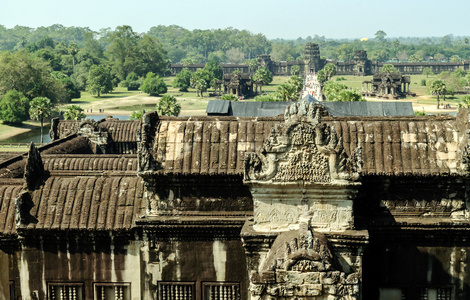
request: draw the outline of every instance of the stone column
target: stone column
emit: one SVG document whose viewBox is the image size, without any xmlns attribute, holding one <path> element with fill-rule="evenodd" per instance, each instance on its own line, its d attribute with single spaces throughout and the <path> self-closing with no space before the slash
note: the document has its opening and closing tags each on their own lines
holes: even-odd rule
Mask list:
<svg viewBox="0 0 470 300">
<path fill-rule="evenodd" d="M 0 264 L 2 267 L 0 270 L 0 299 L 10 299 L 9 280 L 9 270 L 10 272 L 8 255 L 2 251 L 0 251 Z"/>
</svg>

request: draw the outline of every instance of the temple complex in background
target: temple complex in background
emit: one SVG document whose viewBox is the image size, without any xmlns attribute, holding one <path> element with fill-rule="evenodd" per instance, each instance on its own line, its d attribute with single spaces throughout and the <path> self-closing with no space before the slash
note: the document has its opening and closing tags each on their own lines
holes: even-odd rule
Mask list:
<svg viewBox="0 0 470 300">
<path fill-rule="evenodd" d="M 299 65 L 301 74 L 305 75 L 312 72 L 316 72 L 322 69 L 326 63 L 332 63 L 336 65 L 337 69 L 337 75 L 351 75 L 360 76 L 373 75 L 381 72 L 382 66 L 390 63 L 385 63 L 369 60 L 365 50 L 359 50 L 355 51 L 353 60 L 344 61 L 338 61 L 322 59 L 320 56 L 320 50 L 318 45 L 314 43 L 307 43 L 305 49 L 303 60 L 285 61 L 278 62 L 272 61 L 270 55 L 262 55 L 258 56 L 258 60 L 261 66 L 264 66 L 274 74 L 279 76 L 286 75 L 291 75 L 291 67 L 295 65 Z M 470 61 L 466 60 L 461 62 L 393 62 L 394 67 L 403 74 L 409 75 L 418 74 L 422 74 L 424 68 L 428 67 L 436 74 L 446 71 L 452 72 L 459 68 L 467 72 L 470 70 Z M 248 64 L 222 64 L 221 65 L 225 74 L 237 71 L 244 73 L 254 72 L 250 68 Z M 183 68 L 187 68 L 191 71 L 195 71 L 203 68 L 206 64 L 194 64 L 185 66 L 182 64 L 170 64 L 170 71 L 173 76 L 179 73 Z"/>
</svg>

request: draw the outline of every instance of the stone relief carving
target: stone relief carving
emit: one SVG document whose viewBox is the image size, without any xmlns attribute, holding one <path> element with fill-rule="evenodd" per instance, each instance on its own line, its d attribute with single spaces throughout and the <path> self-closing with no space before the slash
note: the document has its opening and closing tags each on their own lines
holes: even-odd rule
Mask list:
<svg viewBox="0 0 470 300">
<path fill-rule="evenodd" d="M 105 154 L 107 153 L 107 147 L 110 142 L 110 140 L 108 132 L 97 125 L 97 123 L 90 119 L 86 119 L 80 123 L 77 132 L 79 136 L 87 137 L 91 143 L 98 147 L 101 152 Z"/>
<path fill-rule="evenodd" d="M 279 231 L 297 229 L 301 223 L 307 223 L 316 228 L 322 228 L 326 230 L 343 230 L 352 228 L 354 222 L 353 217 L 352 200 L 357 190 L 359 174 L 362 166 L 362 155 L 360 146 L 348 157 L 343 146 L 342 137 L 338 136 L 334 127 L 321 122 L 321 116 L 325 114 L 325 108 L 320 105 L 301 101 L 286 108 L 284 116 L 284 122 L 273 127 L 261 150 L 256 153 L 246 154 L 244 180 L 249 186 L 254 199 L 254 228 L 258 231 Z"/>
<path fill-rule="evenodd" d="M 150 171 L 155 171 L 157 168 L 157 164 L 155 159 L 151 151 L 154 139 L 156 129 L 158 121 L 158 116 L 156 112 L 151 112 L 143 115 L 141 122 L 141 127 L 137 134 L 139 140 L 137 153 L 138 155 L 139 168 L 139 172 Z"/>
<path fill-rule="evenodd" d="M 275 240 L 263 264 L 260 265 L 259 271 L 251 271 L 250 276 L 250 291 L 253 299 L 270 299 L 274 298 L 289 299 L 311 299 L 307 297 L 315 297 L 315 299 L 357 299 L 359 295 L 360 274 L 355 272 L 347 273 L 343 272 L 324 235 L 309 230 L 306 226 L 299 230 L 281 233 Z"/>
<path fill-rule="evenodd" d="M 353 180 L 357 179 L 362 166 L 361 149 L 357 148 L 351 157 L 347 157 L 343 147 L 342 138 L 338 138 L 334 127 L 321 123 L 321 115 L 324 108 L 317 104 L 307 104 L 304 100 L 286 108 L 284 116 L 285 122 L 274 127 L 260 152 L 247 154 L 245 161 L 245 181 L 262 181 L 283 182 L 304 181 L 311 182 L 328 183 L 338 180 Z"/>
</svg>

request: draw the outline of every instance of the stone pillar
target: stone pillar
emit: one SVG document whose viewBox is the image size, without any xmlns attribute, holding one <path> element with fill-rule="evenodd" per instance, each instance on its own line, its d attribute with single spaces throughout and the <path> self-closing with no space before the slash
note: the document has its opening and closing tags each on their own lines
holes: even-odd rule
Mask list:
<svg viewBox="0 0 470 300">
<path fill-rule="evenodd" d="M 10 299 L 9 280 L 9 270 L 10 272 L 8 255 L 2 251 L 0 251 L 0 266 L 2 266 L 0 269 L 0 299 Z"/>
</svg>

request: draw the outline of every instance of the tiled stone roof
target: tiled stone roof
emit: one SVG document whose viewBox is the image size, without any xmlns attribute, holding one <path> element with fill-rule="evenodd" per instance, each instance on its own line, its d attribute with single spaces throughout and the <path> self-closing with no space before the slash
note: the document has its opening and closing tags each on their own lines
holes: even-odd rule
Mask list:
<svg viewBox="0 0 470 300">
<path fill-rule="evenodd" d="M 38 188 L 32 192 L 32 200 L 34 205 L 30 212 L 37 222 L 22 226 L 22 228 L 33 229 L 49 229 L 72 230 L 78 229 L 91 230 L 113 230 L 130 229 L 134 223 L 135 216 L 142 213 L 143 180 L 136 176 L 121 176 L 51 176 Z"/>
<path fill-rule="evenodd" d="M 342 137 L 345 150 L 349 154 L 358 146 L 362 147 L 364 162 L 362 175 L 445 175 L 458 173 L 461 166 L 461 153 L 459 149 L 464 137 L 459 130 L 459 124 L 454 117 L 398 117 L 390 118 L 368 117 L 346 117 L 338 118 L 324 117 L 323 122 L 334 126 L 339 137 Z M 203 174 L 243 174 L 244 158 L 245 153 L 260 150 L 275 123 L 284 122 L 281 117 L 265 118 L 242 118 L 226 117 L 210 118 L 160 118 L 154 145 L 154 155 L 163 168 L 162 173 Z"/>
</svg>

